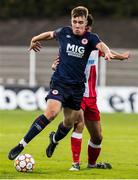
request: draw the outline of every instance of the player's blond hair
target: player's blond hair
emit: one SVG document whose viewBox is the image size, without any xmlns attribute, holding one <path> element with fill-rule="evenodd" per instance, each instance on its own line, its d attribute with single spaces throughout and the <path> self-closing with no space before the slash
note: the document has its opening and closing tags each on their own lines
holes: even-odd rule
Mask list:
<svg viewBox="0 0 138 180">
<path fill-rule="evenodd" d="M 83 6 L 77 6 L 79 7 L 74 7 L 76 8 L 72 9 L 71 13 L 71 17 L 75 17 L 84 16 L 86 19 L 88 17 L 88 13 L 89 13 L 87 8 Z"/>
</svg>

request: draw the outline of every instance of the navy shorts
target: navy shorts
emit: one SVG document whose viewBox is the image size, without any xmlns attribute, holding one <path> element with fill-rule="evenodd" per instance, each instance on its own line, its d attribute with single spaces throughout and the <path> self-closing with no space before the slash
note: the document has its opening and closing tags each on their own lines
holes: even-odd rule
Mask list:
<svg viewBox="0 0 138 180">
<path fill-rule="evenodd" d="M 71 85 L 63 83 L 63 82 L 56 81 L 52 80 L 50 84 L 50 90 L 47 95 L 46 100 L 50 99 L 54 99 L 59 101 L 61 102 L 63 107 L 65 108 L 69 107 L 68 108 L 75 110 L 79 110 L 81 107 L 81 102 L 85 88 L 84 84 Z"/>
</svg>

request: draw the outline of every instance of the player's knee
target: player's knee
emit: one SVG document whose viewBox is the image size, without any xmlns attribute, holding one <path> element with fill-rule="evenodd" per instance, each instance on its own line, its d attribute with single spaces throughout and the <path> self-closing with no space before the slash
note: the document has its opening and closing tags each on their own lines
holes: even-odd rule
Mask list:
<svg viewBox="0 0 138 180">
<path fill-rule="evenodd" d="M 56 117 L 58 113 L 56 111 L 52 110 L 51 110 L 47 112 L 44 112 L 44 114 L 47 118 L 47 119 L 51 121 Z"/>
</svg>

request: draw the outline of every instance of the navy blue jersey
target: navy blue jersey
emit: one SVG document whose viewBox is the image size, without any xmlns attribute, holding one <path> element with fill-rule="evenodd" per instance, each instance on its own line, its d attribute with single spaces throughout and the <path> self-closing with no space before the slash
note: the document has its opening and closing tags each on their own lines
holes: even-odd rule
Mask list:
<svg viewBox="0 0 138 180">
<path fill-rule="evenodd" d="M 79 84 L 84 83 L 85 79 L 85 75 L 84 73 L 88 58 L 91 52 L 91 51 L 96 49 L 96 46 L 100 41 L 99 37 L 95 34 L 89 32 L 85 32 L 82 36 L 74 35 L 71 27 L 64 27 L 55 31 L 54 35 L 57 40 L 59 44 L 59 54 L 60 62 L 57 68 L 52 77 L 53 80 L 58 80 L 68 84 Z"/>
</svg>

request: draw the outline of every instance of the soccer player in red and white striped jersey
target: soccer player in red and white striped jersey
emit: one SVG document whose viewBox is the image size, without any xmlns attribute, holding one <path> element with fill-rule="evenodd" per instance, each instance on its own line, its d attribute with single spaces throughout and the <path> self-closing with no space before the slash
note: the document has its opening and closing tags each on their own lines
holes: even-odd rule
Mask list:
<svg viewBox="0 0 138 180">
<path fill-rule="evenodd" d="M 99 50 L 95 50 L 93 51 L 92 51 L 87 64 L 85 71 L 86 77 L 85 90 L 82 101 L 81 107 L 83 111 L 85 123 L 88 130 L 90 132 L 91 138 L 88 144 L 88 162 L 89 166 L 91 165 L 94 167 L 96 165 L 96 161 L 98 157 L 101 150 L 101 140 L 102 140 L 100 120 L 100 114 L 96 103 L 97 97 L 96 88 L 97 78 L 98 62 L 100 54 Z M 71 145 L 73 162 L 72 166 L 70 170 L 79 170 L 80 161 L 80 157 L 82 138 L 82 133 L 84 126 L 83 120 L 80 118 L 74 127 L 74 130 L 71 137 Z"/>
</svg>

